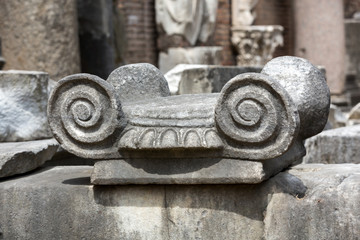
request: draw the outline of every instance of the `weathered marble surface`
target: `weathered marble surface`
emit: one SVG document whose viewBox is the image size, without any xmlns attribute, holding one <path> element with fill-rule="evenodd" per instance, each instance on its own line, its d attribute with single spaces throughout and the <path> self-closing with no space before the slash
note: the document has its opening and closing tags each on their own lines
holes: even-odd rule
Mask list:
<svg viewBox="0 0 360 240">
<path fill-rule="evenodd" d="M 154 239 L 260 239 L 344 239 L 355 240 L 360 234 L 360 187 L 360 166 L 355 164 L 328 165 L 309 164 L 295 166 L 287 172 L 283 172 L 258 185 L 189 185 L 105 186 L 91 186 L 89 178 L 92 167 L 56 167 L 39 171 L 29 175 L 0 182 L 0 236 L 5 239 Z"/>
<path fill-rule="evenodd" d="M 325 163 L 329 164 L 338 163 L 360 163 L 360 125 L 355 125 L 353 126 L 343 127 L 324 131 L 321 133 L 306 140 L 305 143 L 307 154 L 303 159 L 303 163 Z"/>
<path fill-rule="evenodd" d="M 330 93 L 326 81 L 325 77 L 321 71 L 304 59 L 295 57 L 286 56 L 274 59 L 264 66 L 262 73 L 272 77 L 278 81 L 288 92 L 296 104 L 299 112 L 301 127 L 304 131 L 300 133 L 305 139 L 321 132 L 326 124 L 329 112 L 330 101 L 329 97 Z"/>
<path fill-rule="evenodd" d="M 129 155 L 126 150 L 177 149 L 220 149 L 216 156 L 244 159 L 260 160 L 269 159 L 280 156 L 288 150 L 299 135 L 304 138 L 317 134 L 325 126 L 329 109 L 329 94 L 324 77 L 320 71 L 304 59 L 283 56 L 272 61 L 265 66 L 261 73 L 248 73 L 239 75 L 230 80 L 223 88 L 220 93 L 171 96 L 165 79 L 157 69 L 148 64 L 136 64 L 115 69 L 106 82 L 97 76 L 86 74 L 72 75 L 61 80 L 55 88 L 49 101 L 48 111 L 49 121 L 55 136 L 66 150 L 87 158 L 109 159 Z M 191 157 L 197 158 L 196 151 Z"/>
<path fill-rule="evenodd" d="M 12 71 L 0 71 L 0 142 L 25 141 L 41 139 L 47 138 L 51 138 L 52 136 L 48 123 L 46 110 L 50 88 L 50 82 L 48 74 L 44 72 L 26 71 L 10 70 Z"/>
<path fill-rule="evenodd" d="M 0 178 L 28 172 L 33 170 L 41 166 L 55 154 L 59 146 L 59 145 L 55 139 L 49 139 L 45 140 L 31 141 L 22 142 L 0 143 Z"/>
<path fill-rule="evenodd" d="M 81 74 L 69 76 L 60 81 L 53 91 L 49 101 L 48 110 L 49 122 L 55 137 L 61 143 L 63 148 L 81 157 L 103 160 L 122 159 L 147 159 L 151 161 L 158 159 L 167 159 L 170 164 L 177 159 L 191 159 L 195 161 L 203 159 L 235 159 L 241 161 L 275 161 L 277 167 L 273 168 L 264 164 L 259 164 L 264 168 L 259 171 L 254 171 L 257 175 L 244 177 L 255 179 L 254 183 L 264 180 L 263 172 L 267 172 L 267 168 L 273 174 L 288 166 L 290 161 L 295 162 L 304 154 L 301 141 L 320 132 L 325 126 L 329 109 L 329 91 L 321 71 L 304 59 L 292 57 L 282 57 L 269 62 L 260 73 L 245 73 L 236 76 L 226 83 L 220 93 L 183 95 L 171 96 L 165 79 L 156 68 L 148 64 L 139 64 L 124 66 L 113 71 L 107 81 L 89 74 Z M 116 171 L 107 178 L 114 178 L 122 176 Z M 293 156 L 283 157 L 291 151 L 297 152 Z M 139 176 L 133 171 L 134 180 Z M 95 168 L 108 166 L 99 164 Z M 189 169 L 187 178 L 193 172 Z M 242 182 L 237 179 L 234 183 Z"/>
</svg>

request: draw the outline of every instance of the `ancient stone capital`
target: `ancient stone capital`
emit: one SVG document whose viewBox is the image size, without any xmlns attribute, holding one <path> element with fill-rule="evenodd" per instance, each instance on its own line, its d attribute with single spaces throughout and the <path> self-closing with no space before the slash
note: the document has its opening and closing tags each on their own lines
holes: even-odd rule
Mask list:
<svg viewBox="0 0 360 240">
<path fill-rule="evenodd" d="M 81 157 L 103 160 L 116 159 L 111 165 L 120 168 L 114 172 L 104 171 L 110 166 L 99 162 L 95 166 L 95 178 L 93 182 L 97 184 L 109 184 L 102 173 L 110 173 L 118 176 L 127 165 L 131 165 L 126 172 L 135 177 L 139 174 L 131 171 L 139 167 L 149 174 L 161 174 L 157 170 L 168 176 L 177 176 L 181 178 L 177 183 L 219 183 L 227 176 L 231 178 L 232 183 L 254 183 L 262 181 L 300 158 L 304 155 L 303 140 L 322 131 L 325 125 L 329 109 L 329 92 L 322 72 L 304 59 L 293 57 L 281 57 L 271 61 L 266 65 L 261 73 L 246 73 L 238 75 L 229 81 L 219 93 L 170 96 L 170 92 L 166 81 L 158 69 L 149 64 L 137 64 L 124 66 L 114 70 L 106 81 L 98 77 L 87 74 L 78 74 L 67 77 L 60 81 L 53 91 L 48 104 L 48 116 L 50 125 L 55 137 L 63 148 Z M 216 181 L 196 181 L 191 175 L 203 179 L 207 171 L 192 175 L 192 171 L 199 171 L 206 166 L 211 173 L 217 176 Z M 248 173 L 231 177 L 218 169 L 231 169 L 236 172 L 248 168 Z M 170 183 L 175 181 L 166 178 L 152 183 Z M 111 184 L 126 184 L 130 181 L 115 181 Z M 176 175 L 180 168 L 182 176 Z"/>
<path fill-rule="evenodd" d="M 232 36 L 231 40 L 236 49 L 238 53 L 237 58 L 237 65 L 242 66 L 264 66 L 267 62 L 273 58 L 273 54 L 276 48 L 283 45 L 283 38 L 282 33 L 284 27 L 275 25 L 273 26 L 257 26 L 241 26 L 232 28 Z"/>
</svg>

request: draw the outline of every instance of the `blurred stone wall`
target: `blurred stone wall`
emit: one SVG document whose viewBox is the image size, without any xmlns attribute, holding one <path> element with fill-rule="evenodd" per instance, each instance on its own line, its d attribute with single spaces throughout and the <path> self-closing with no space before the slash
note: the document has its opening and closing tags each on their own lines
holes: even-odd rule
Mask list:
<svg viewBox="0 0 360 240">
<path fill-rule="evenodd" d="M 80 71 L 80 66 L 76 4 L 76 1 L 68 0 L 47 1 L 45 0 L 29 0 L 25 1 L 19 0 L 13 0 L 9 1 L 0 1 L 0 35 L 2 39 L 2 55 L 6 59 L 5 70 L 11 69 L 32 70 L 48 72 L 52 79 L 57 80 L 70 74 L 76 73 Z"/>
</svg>

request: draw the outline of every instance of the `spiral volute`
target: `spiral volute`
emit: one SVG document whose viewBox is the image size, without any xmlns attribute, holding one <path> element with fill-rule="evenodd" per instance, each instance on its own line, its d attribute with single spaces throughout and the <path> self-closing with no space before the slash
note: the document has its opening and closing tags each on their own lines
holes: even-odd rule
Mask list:
<svg viewBox="0 0 360 240">
<path fill-rule="evenodd" d="M 216 125 L 220 133 L 222 133 L 229 149 L 237 152 L 238 158 L 255 160 L 268 159 L 280 156 L 289 149 L 298 135 L 299 127 L 299 117 L 296 107 L 288 93 L 276 81 L 269 77 L 262 74 L 254 73 L 238 75 L 227 83 L 222 90 L 215 109 L 215 119 Z"/>
<path fill-rule="evenodd" d="M 60 143 L 63 148 L 81 157 L 92 158 L 101 158 L 105 155 L 111 156 L 112 155 L 116 156 L 116 150 L 114 138 L 118 135 L 115 131 L 119 131 L 124 123 L 124 117 L 122 111 L 120 102 L 117 98 L 113 86 L 102 79 L 96 76 L 88 74 L 75 74 L 60 80 L 52 92 L 49 100 L 48 111 L 48 116 L 50 127 L 53 132 L 54 136 Z"/>
</svg>

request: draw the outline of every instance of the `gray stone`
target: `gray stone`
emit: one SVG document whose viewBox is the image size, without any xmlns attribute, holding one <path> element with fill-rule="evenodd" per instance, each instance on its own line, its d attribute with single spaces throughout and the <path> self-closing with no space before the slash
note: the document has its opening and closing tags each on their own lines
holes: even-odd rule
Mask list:
<svg viewBox="0 0 360 240">
<path fill-rule="evenodd" d="M 224 85 L 232 78 L 239 74 L 250 72 L 260 72 L 262 68 L 256 67 L 243 67 L 227 66 L 205 65 L 180 64 L 165 74 L 165 77 L 168 82 L 170 90 L 172 94 L 188 94 L 207 93 L 220 92 Z"/>
<path fill-rule="evenodd" d="M 307 60 L 300 58 L 286 56 L 284 57 L 279 57 L 272 60 L 266 64 L 261 73 L 272 77 L 278 81 L 283 86 L 293 99 L 299 112 L 301 125 L 301 135 L 305 138 L 315 135 L 322 131 L 328 118 L 330 101 L 329 95 L 330 95 L 329 89 L 327 86 L 325 77 L 318 68 L 313 65 Z"/>
<path fill-rule="evenodd" d="M 99 161 L 95 163 L 94 170 L 91 176 L 91 183 L 97 185 L 115 185 L 138 184 L 223 184 L 260 183 L 297 161 L 299 161 L 304 154 L 304 149 L 301 142 L 280 157 L 271 159 L 266 161 L 251 161 L 232 159 L 201 158 L 197 159 L 135 159 L 115 160 Z"/>
<path fill-rule="evenodd" d="M 0 178 L 28 172 L 37 168 L 45 163 L 45 161 L 50 160 L 51 158 L 56 152 L 59 146 L 56 140 L 52 139 L 45 140 L 31 141 L 24 142 L 4 143 L 0 143 Z"/>
<path fill-rule="evenodd" d="M 123 102 L 130 101 L 134 101 L 142 99 L 149 99 L 159 97 L 165 97 L 170 95 L 170 91 L 166 80 L 161 72 L 157 68 L 150 64 L 146 63 L 141 63 L 139 64 L 131 64 L 120 67 L 113 71 L 109 76 L 107 80 L 111 85 L 113 85 L 120 101 Z"/>
<path fill-rule="evenodd" d="M 360 191 L 359 187 L 360 166 L 355 164 L 331 165 L 319 165 L 309 164 L 296 166 L 288 172 L 282 172 L 265 182 L 255 185 L 198 185 L 94 186 L 90 185 L 91 167 L 57 167 L 41 170 L 23 177 L 0 182 L 0 219 L 1 233 L 4 239 L 161 239 L 288 239 L 356 239 L 360 233 L 359 203 Z"/>
<path fill-rule="evenodd" d="M 253 171 L 255 175 L 245 179 L 265 180 L 263 172 L 274 174 L 289 165 L 289 161 L 298 161 L 303 152 L 302 140 L 322 130 L 326 122 L 329 104 L 329 93 L 323 76 L 318 69 L 305 60 L 296 58 L 283 58 L 269 62 L 270 66 L 281 68 L 277 63 L 287 61 L 293 64 L 288 66 L 293 72 L 283 71 L 292 82 L 286 85 L 281 74 L 267 66 L 264 67 L 271 76 L 259 73 L 247 73 L 238 75 L 225 84 L 220 93 L 167 96 L 169 92 L 165 80 L 156 68 L 150 65 L 130 65 L 119 68 L 110 75 L 107 81 L 95 76 L 87 74 L 72 75 L 60 81 L 53 91 L 48 106 L 49 122 L 54 134 L 64 149 L 80 157 L 105 160 L 126 160 L 147 159 L 151 162 L 161 158 L 172 162 L 181 159 L 192 159 L 197 162 L 203 159 L 234 159 L 244 161 L 272 161 L 275 167 L 265 164 L 261 171 Z M 294 88 L 288 87 L 297 85 L 304 91 L 314 86 L 319 91 L 300 92 L 297 96 Z M 95 168 L 107 167 L 107 165 L 97 164 Z M 284 157 L 293 150 L 296 154 Z M 188 178 L 191 170 L 182 177 Z M 318 122 L 311 125 L 304 121 Z M 115 170 L 114 177 L 120 176 Z M 199 172 L 199 178 L 205 174 Z M 290 74 L 296 73 L 297 77 Z M 237 178 L 236 183 L 241 181 Z"/>
<path fill-rule="evenodd" d="M 51 138 L 52 135 L 48 126 L 46 110 L 48 98 L 48 86 L 49 78 L 48 74 L 43 72 L 23 71 L 0 71 L 0 142 L 37 140 L 38 139 Z"/>
<path fill-rule="evenodd" d="M 359 238 L 360 234 L 360 200 L 360 165 L 356 164 L 340 164 L 334 165 L 308 164 L 299 165 L 287 172 L 293 177 L 301 179 L 304 185 L 308 188 L 304 196 L 299 196 L 283 193 L 277 194 L 273 194 L 269 200 L 264 220 L 264 239 L 309 239 L 313 240 L 324 239 L 348 239 L 355 240 Z"/>
<path fill-rule="evenodd" d="M 59 1 L 36 0 L 30 0 L 26 1 L 18 0 L 0 1 L 0 35 L 2 39 L 3 50 L 2 54 L 6 61 L 5 70 L 14 69 L 43 71 L 49 73 L 50 77 L 56 81 L 67 75 L 76 73 L 80 71 L 80 65 L 78 35 L 78 29 L 76 7 L 76 1 L 58 0 Z"/>
<path fill-rule="evenodd" d="M 319 134 L 306 140 L 305 144 L 307 155 L 303 159 L 303 163 L 330 163 L 328 164 L 337 163 L 360 163 L 360 125 L 338 128 L 330 130 L 326 130 Z"/>
<path fill-rule="evenodd" d="M 159 68 L 162 73 L 166 73 L 177 65 L 180 64 L 198 64 L 217 65 L 221 64 L 222 57 L 221 55 L 222 47 L 216 46 L 209 47 L 203 47 L 181 48 L 182 47 L 175 48 L 169 48 L 166 53 L 164 52 L 160 52 L 159 57 Z"/>
<path fill-rule="evenodd" d="M 94 158 L 94 159 L 106 156 L 110 158 L 114 158 L 118 157 L 116 142 L 118 131 L 123 128 L 125 121 L 121 107 L 120 100 L 118 100 L 113 85 L 96 76 L 88 74 L 75 74 L 60 80 L 53 90 L 50 97 L 48 107 L 48 117 L 50 128 L 52 129 L 54 136 L 59 142 L 64 149 L 81 157 Z M 95 143 L 99 143 L 97 147 L 93 147 Z"/>
</svg>

